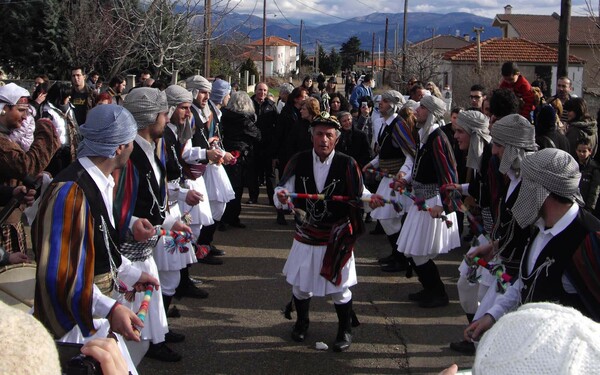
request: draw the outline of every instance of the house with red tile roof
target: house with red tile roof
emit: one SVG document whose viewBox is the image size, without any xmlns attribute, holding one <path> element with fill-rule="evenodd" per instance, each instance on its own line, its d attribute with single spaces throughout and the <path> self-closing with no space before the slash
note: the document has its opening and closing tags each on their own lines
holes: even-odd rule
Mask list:
<svg viewBox="0 0 600 375">
<path fill-rule="evenodd" d="M 559 26 L 560 16 L 556 14 L 548 15 L 512 14 L 512 7 L 506 6 L 504 14 L 497 14 L 492 25 L 501 29 L 505 38 L 521 38 L 557 49 L 559 42 Z M 571 15 L 569 40 L 570 44 L 569 53 L 586 61 L 580 89 L 600 88 L 600 30 L 594 21 L 589 17 Z M 554 74 L 554 82 L 556 78 Z"/>
<path fill-rule="evenodd" d="M 271 64 L 266 66 L 266 76 L 286 76 L 296 71 L 297 52 L 298 44 L 291 41 L 291 37 L 287 39 L 275 36 L 268 36 L 265 41 L 266 47 L 267 62 L 271 60 Z M 263 40 L 259 39 L 248 44 L 249 50 L 254 52 L 254 56 L 258 56 L 258 60 L 253 60 L 261 74 L 262 66 L 262 52 Z"/>
<path fill-rule="evenodd" d="M 480 43 L 480 52 L 478 52 L 477 44 L 473 43 L 461 48 L 446 52 L 443 56 L 445 63 L 441 68 L 443 74 L 448 75 L 448 82 L 454 93 L 453 99 L 457 105 L 467 106 L 469 89 L 474 84 L 482 84 L 490 91 L 498 87 L 501 79 L 500 69 L 502 64 L 507 61 L 517 62 L 522 74 L 531 82 L 535 79 L 535 71 L 548 71 L 556 77 L 558 50 L 543 44 L 520 38 L 492 38 Z M 581 82 L 585 61 L 577 56 L 569 55 L 569 73 L 574 82 Z M 479 75 L 476 69 L 480 54 L 482 69 Z"/>
</svg>

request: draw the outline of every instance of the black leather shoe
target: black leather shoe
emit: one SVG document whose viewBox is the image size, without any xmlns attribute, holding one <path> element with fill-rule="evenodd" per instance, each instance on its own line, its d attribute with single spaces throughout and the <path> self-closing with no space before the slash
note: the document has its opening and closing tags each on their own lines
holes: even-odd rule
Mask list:
<svg viewBox="0 0 600 375">
<path fill-rule="evenodd" d="M 165 362 L 177 362 L 182 359 L 181 355 L 171 349 L 167 346 L 165 342 L 159 344 L 155 344 L 151 343 L 148 350 L 145 355 L 146 357 L 154 359 Z"/>
<path fill-rule="evenodd" d="M 446 294 L 442 295 L 439 295 L 433 294 L 419 301 L 418 305 L 422 308 L 434 308 L 446 306 L 449 304 L 449 299 L 447 295 Z"/>
<path fill-rule="evenodd" d="M 212 256 L 222 256 L 226 255 L 226 252 L 220 249 L 219 249 L 212 245 L 209 245 L 210 249 L 210 253 L 208 253 Z"/>
<path fill-rule="evenodd" d="M 246 225 L 240 222 L 236 222 L 228 224 L 232 227 L 243 229 L 246 228 Z"/>
<path fill-rule="evenodd" d="M 399 262 L 393 262 L 388 264 L 384 265 L 381 266 L 381 271 L 386 272 L 399 272 L 404 271 L 407 269 L 407 265 L 403 265 Z"/>
<path fill-rule="evenodd" d="M 387 264 L 391 263 L 395 261 L 395 259 L 394 255 L 389 255 L 389 256 L 382 258 L 378 259 L 378 263 L 381 264 Z"/>
<path fill-rule="evenodd" d="M 180 333 L 172 332 L 174 331 L 170 331 L 165 334 L 165 342 L 168 343 L 176 343 L 183 342 L 185 339 L 185 335 Z"/>
<path fill-rule="evenodd" d="M 297 342 L 303 342 L 305 339 L 307 332 L 309 323 L 307 322 L 303 324 L 297 322 L 294 326 L 291 335 L 292 339 Z"/>
<path fill-rule="evenodd" d="M 333 351 L 336 352 L 342 352 L 348 350 L 351 345 L 352 341 L 352 336 L 351 334 L 347 332 L 343 332 L 343 334 L 339 335 L 338 336 L 333 346 Z"/>
<path fill-rule="evenodd" d="M 181 317 L 181 316 L 180 312 L 176 306 L 171 306 L 166 314 L 166 316 L 169 318 L 177 318 Z"/>
<path fill-rule="evenodd" d="M 175 296 L 175 297 L 179 299 L 183 297 L 185 297 L 203 299 L 207 298 L 210 294 L 206 291 L 197 287 L 192 283 L 189 283 L 191 284 L 184 288 L 186 289 L 176 291 Z"/>
<path fill-rule="evenodd" d="M 450 343 L 450 349 L 457 352 L 468 355 L 474 355 L 476 351 L 474 343 L 464 340 L 463 341 Z"/>
<path fill-rule="evenodd" d="M 411 302 L 412 301 L 418 302 L 427 298 L 429 293 L 424 289 L 420 291 L 415 293 L 410 293 L 408 294 L 408 298 Z"/>
<path fill-rule="evenodd" d="M 204 257 L 206 258 L 198 259 L 198 263 L 200 263 L 212 265 L 222 265 L 223 263 L 223 261 L 209 254 L 209 256 Z"/>
</svg>

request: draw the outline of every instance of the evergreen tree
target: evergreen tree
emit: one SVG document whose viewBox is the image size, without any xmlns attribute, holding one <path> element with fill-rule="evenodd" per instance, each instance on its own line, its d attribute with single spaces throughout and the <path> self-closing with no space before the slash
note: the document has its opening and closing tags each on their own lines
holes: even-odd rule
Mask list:
<svg viewBox="0 0 600 375">
<path fill-rule="evenodd" d="M 352 70 L 358 59 L 358 57 L 362 52 L 360 48 L 361 44 L 360 39 L 356 36 L 352 36 L 346 42 L 342 43 L 340 50 L 341 58 L 341 68 L 344 70 L 348 69 Z"/>
</svg>

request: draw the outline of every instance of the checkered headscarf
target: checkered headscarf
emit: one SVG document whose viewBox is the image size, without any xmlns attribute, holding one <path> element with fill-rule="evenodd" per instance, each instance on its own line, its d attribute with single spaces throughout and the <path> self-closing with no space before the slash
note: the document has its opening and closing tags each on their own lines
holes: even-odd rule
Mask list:
<svg viewBox="0 0 600 375">
<path fill-rule="evenodd" d="M 522 184 L 516 201 L 512 209 L 513 215 L 519 225 L 523 228 L 534 223 L 539 216 L 539 212 L 546 198 L 552 193 L 570 200 L 583 206 L 583 201 L 579 191 L 579 184 L 581 175 L 578 164 L 572 156 L 566 152 L 556 148 L 547 148 L 525 157 L 522 162 L 521 167 Z"/>
<path fill-rule="evenodd" d="M 482 157 L 486 141 L 488 145 L 491 140 L 489 129 L 489 118 L 479 111 L 473 110 L 459 112 L 457 122 L 458 125 L 470 135 L 470 143 L 468 152 L 466 165 L 472 169 L 480 171 L 481 155 Z"/>
<path fill-rule="evenodd" d="M 158 114 L 169 111 L 166 93 L 155 88 L 141 87 L 133 90 L 127 95 L 123 103 L 123 105 L 134 117 L 138 125 L 138 129 L 144 129 L 155 123 L 158 115 Z"/>
<path fill-rule="evenodd" d="M 510 114 L 495 122 L 491 129 L 492 138 L 494 143 L 504 146 L 504 152 L 499 167 L 501 173 L 506 174 L 510 168 L 518 172 L 521 168 L 521 162 L 528 152 L 536 151 L 539 148 L 535 142 L 535 129 L 527 119 L 520 115 L 516 114 Z"/>
</svg>

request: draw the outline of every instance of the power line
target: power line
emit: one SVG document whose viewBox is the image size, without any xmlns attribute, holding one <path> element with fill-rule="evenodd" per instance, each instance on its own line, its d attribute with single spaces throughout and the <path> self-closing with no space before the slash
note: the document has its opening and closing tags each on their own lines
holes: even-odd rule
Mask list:
<svg viewBox="0 0 600 375">
<path fill-rule="evenodd" d="M 297 25 L 295 24 L 290 21 L 289 20 L 283 13 L 279 6 L 275 0 L 273 0 L 273 1 L 275 5 L 279 11 L 280 13 L 283 17 L 290 25 L 295 25 L 293 26 Z"/>
</svg>

